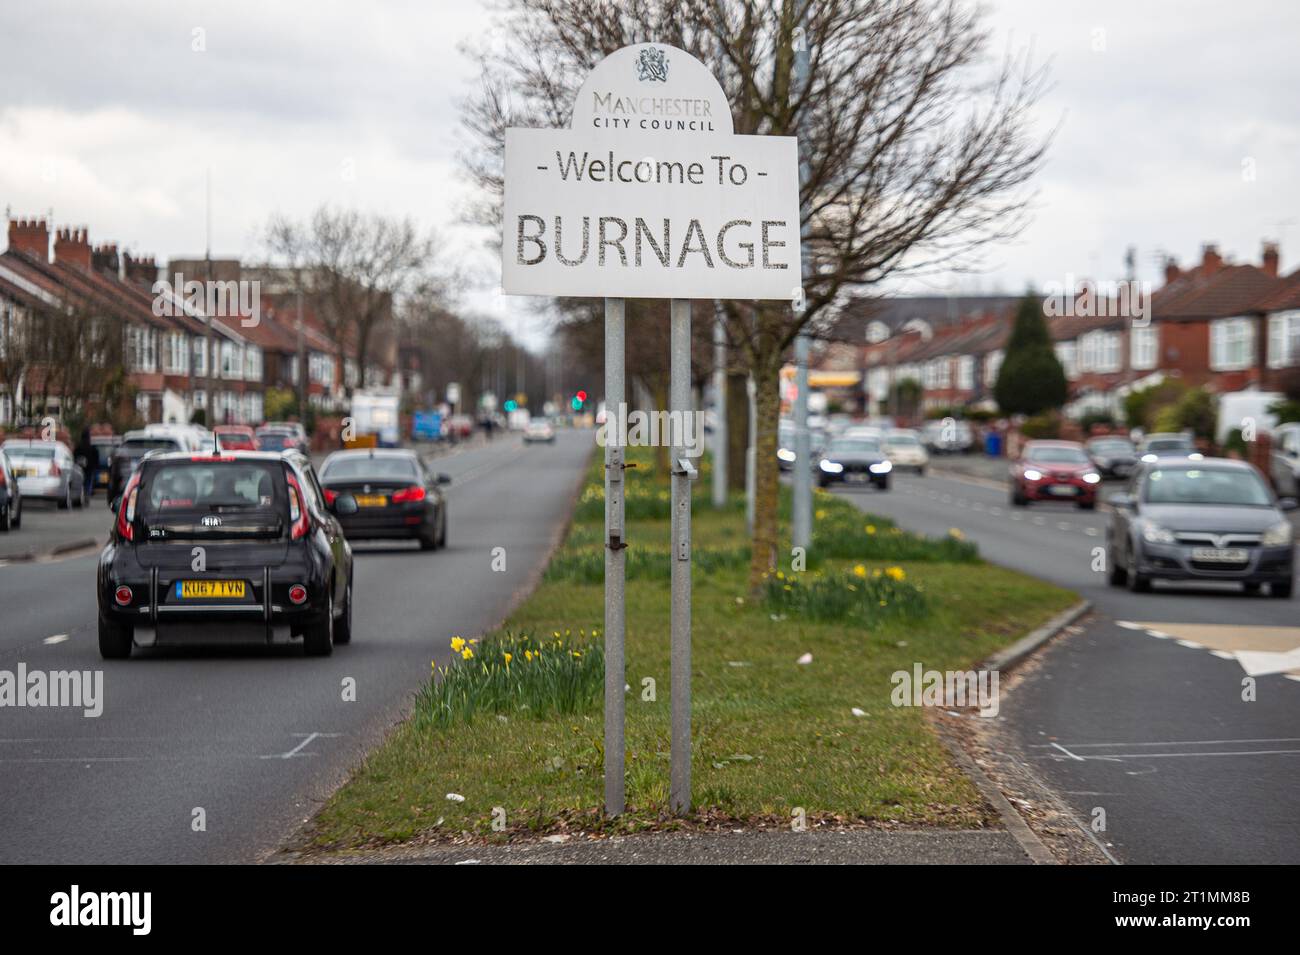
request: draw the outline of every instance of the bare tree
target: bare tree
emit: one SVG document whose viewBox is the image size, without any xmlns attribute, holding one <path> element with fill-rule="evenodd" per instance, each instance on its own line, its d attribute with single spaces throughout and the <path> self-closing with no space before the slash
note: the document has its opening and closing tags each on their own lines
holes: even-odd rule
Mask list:
<svg viewBox="0 0 1300 955">
<path fill-rule="evenodd" d="M 433 235 L 422 236 L 411 219 L 394 220 L 378 215 L 321 207 L 304 223 L 276 215 L 266 229 L 266 240 L 274 257 L 291 265 L 295 279 L 315 302 L 321 322 L 335 344 L 340 367 L 352 353 L 362 384 L 376 333 L 392 319 L 395 298 L 419 288 L 427 291 L 440 283 L 432 278 L 436 244 Z"/>
<path fill-rule="evenodd" d="M 780 409 L 779 370 L 797 333 L 825 329 L 846 291 L 917 271 L 976 267 L 981 249 L 1017 234 L 1026 222 L 1027 184 L 1041 164 L 1048 140 L 1031 134 L 1029 114 L 1046 78 L 1025 56 L 1009 55 L 999 65 L 987 62 L 988 35 L 978 8 L 952 0 L 505 0 L 499 28 L 480 49 L 482 93 L 465 105 L 463 119 L 475 145 L 464 161 L 485 198 L 477 213 L 484 223 L 499 222 L 504 129 L 516 125 L 566 125 L 577 87 L 590 68 L 608 53 L 631 43 L 653 41 L 679 46 L 703 61 L 719 80 L 732 106 L 737 134 L 805 135 L 800 151 L 811 172 L 802 193 L 806 267 L 803 309 L 775 303 L 725 303 L 729 338 L 746 360 L 756 382 L 758 467 L 751 586 L 755 588 L 777 561 L 777 421 Z M 793 51 L 801 27 L 810 52 L 810 80 L 806 88 L 796 88 Z"/>
</svg>

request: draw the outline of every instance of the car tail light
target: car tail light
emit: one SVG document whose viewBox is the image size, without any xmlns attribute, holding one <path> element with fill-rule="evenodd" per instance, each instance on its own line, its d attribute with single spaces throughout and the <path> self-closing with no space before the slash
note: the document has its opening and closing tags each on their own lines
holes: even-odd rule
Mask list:
<svg viewBox="0 0 1300 955">
<path fill-rule="evenodd" d="M 323 489 L 324 497 L 327 504 L 333 504 L 336 500 L 338 496 L 338 492 L 327 489 Z"/>
<path fill-rule="evenodd" d="M 136 472 L 128 481 L 118 506 L 116 530 L 119 536 L 124 539 L 130 541 L 134 541 L 134 529 L 133 525 L 140 481 L 140 473 Z"/>
<path fill-rule="evenodd" d="M 305 503 L 305 498 L 296 477 L 291 473 L 286 472 L 286 476 L 289 492 L 289 502 L 291 526 L 291 539 L 297 540 L 305 536 L 310 530 L 311 526 L 310 519 Z"/>
<path fill-rule="evenodd" d="M 392 494 L 391 499 L 393 503 L 401 503 L 416 502 L 424 500 L 426 496 L 426 489 L 421 486 L 412 486 L 398 491 Z"/>
<path fill-rule="evenodd" d="M 52 462 L 50 466 L 50 470 L 49 472 L 50 476 L 61 476 L 62 471 L 57 462 Z"/>
<path fill-rule="evenodd" d="M 307 590 L 305 586 L 301 584 L 295 584 L 290 587 L 288 592 L 289 600 L 294 604 L 299 605 L 305 602 L 307 598 Z"/>
<path fill-rule="evenodd" d="M 114 592 L 114 598 L 116 603 L 120 606 L 127 606 L 131 603 L 133 596 L 131 588 L 127 586 L 123 585 L 117 587 Z"/>
</svg>

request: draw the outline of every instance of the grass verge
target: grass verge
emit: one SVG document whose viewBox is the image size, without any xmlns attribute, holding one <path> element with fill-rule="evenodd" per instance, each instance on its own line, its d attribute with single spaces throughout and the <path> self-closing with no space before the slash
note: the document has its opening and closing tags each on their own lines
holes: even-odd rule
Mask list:
<svg viewBox="0 0 1300 955">
<path fill-rule="evenodd" d="M 603 624 L 601 466 L 595 460 L 572 526 L 542 583 L 500 631 L 460 649 L 452 666 L 480 669 L 442 675 L 446 688 L 432 686 L 418 696 L 413 717 L 398 727 L 317 815 L 300 848 L 317 850 L 580 829 L 629 830 L 711 824 L 787 825 L 800 808 L 812 825 L 930 825 L 970 827 L 989 823 L 980 794 L 951 761 L 917 709 L 890 705 L 891 674 L 920 663 L 927 669 L 965 669 L 1075 602 L 1070 592 L 980 561 L 971 545 L 956 538 L 926 541 L 819 491 L 816 516 L 827 546 L 813 548 L 806 572 L 784 571 L 759 600 L 746 596 L 747 550 L 743 505 L 716 511 L 697 500 L 694 522 L 693 773 L 695 814 L 680 820 L 668 814 L 669 722 L 669 520 L 665 478 L 651 474 L 649 455 L 632 454 L 640 467 L 628 472 L 639 518 L 628 522 L 633 546 L 627 593 L 627 814 L 614 822 L 601 820 L 603 744 L 601 680 L 592 678 Z M 564 651 L 551 658 L 520 659 L 541 646 Z"/>
</svg>

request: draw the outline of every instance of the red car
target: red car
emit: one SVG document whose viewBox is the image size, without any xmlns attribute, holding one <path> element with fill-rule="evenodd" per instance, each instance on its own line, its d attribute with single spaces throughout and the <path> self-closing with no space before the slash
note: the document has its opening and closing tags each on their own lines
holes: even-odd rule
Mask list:
<svg viewBox="0 0 1300 955">
<path fill-rule="evenodd" d="M 1024 506 L 1032 501 L 1050 500 L 1072 502 L 1082 509 L 1095 509 L 1101 478 L 1096 466 L 1082 445 L 1076 442 L 1040 440 L 1028 442 L 1024 447 L 1020 459 L 1011 466 L 1011 486 L 1010 501 L 1013 506 Z"/>
<path fill-rule="evenodd" d="M 247 426 L 233 425 L 217 425 L 213 430 L 218 436 L 223 450 L 238 451 L 250 451 L 257 450 L 257 444 L 253 429 Z"/>
</svg>

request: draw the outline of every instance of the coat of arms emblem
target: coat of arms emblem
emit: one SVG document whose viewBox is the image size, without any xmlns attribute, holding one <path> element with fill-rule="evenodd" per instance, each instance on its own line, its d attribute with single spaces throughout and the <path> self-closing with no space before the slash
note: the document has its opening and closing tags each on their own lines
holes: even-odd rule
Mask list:
<svg viewBox="0 0 1300 955">
<path fill-rule="evenodd" d="M 638 77 L 640 81 L 656 81 L 667 82 L 668 62 L 663 50 L 652 47 L 648 47 L 640 51 L 637 66 Z"/>
</svg>

